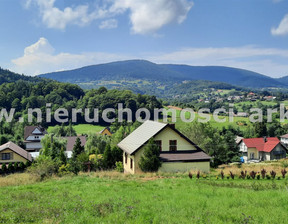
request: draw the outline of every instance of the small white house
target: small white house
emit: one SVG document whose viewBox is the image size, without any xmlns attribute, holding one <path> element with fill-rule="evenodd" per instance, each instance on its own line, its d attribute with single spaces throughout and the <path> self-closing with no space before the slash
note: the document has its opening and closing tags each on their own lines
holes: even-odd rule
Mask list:
<svg viewBox="0 0 288 224">
<path fill-rule="evenodd" d="M 30 152 L 39 152 L 39 151 L 42 147 L 41 143 L 41 139 L 47 134 L 46 130 L 43 127 L 39 126 L 26 126 L 24 132 L 24 142 L 26 150 Z"/>
</svg>

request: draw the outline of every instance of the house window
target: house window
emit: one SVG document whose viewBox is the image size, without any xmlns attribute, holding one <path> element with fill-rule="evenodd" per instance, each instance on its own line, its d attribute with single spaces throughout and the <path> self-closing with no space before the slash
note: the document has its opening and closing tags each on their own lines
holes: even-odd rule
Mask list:
<svg viewBox="0 0 288 224">
<path fill-rule="evenodd" d="M 11 160 L 12 158 L 12 153 L 2 153 L 1 155 L 1 159 L 4 160 Z"/>
<path fill-rule="evenodd" d="M 155 146 L 156 144 L 159 148 L 161 152 L 162 150 L 162 141 L 160 140 L 155 140 L 154 143 L 155 141 Z"/>
<path fill-rule="evenodd" d="M 128 158 L 127 153 L 125 153 L 125 164 L 127 164 L 127 162 Z"/>
<path fill-rule="evenodd" d="M 170 140 L 169 143 L 169 151 L 177 151 L 177 140 Z"/>
<path fill-rule="evenodd" d="M 254 153 L 250 153 L 250 159 L 254 159 Z"/>
<path fill-rule="evenodd" d="M 130 158 L 130 168 L 133 169 L 133 160 L 134 159 Z"/>
</svg>

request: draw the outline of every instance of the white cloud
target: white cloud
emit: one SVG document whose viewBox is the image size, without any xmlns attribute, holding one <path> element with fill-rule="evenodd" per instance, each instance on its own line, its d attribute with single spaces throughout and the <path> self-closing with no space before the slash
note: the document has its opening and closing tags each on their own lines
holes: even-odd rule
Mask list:
<svg viewBox="0 0 288 224">
<path fill-rule="evenodd" d="M 138 0 L 115 0 L 115 2 L 111 8 L 110 7 L 110 12 L 115 13 L 122 13 L 129 9 L 131 13 L 130 16 L 130 20 L 132 24 L 132 29 L 133 33 L 142 34 L 153 33 L 164 26 L 171 23 L 181 23 L 185 20 L 187 15 L 193 4 L 191 1 L 183 0 L 160 0 L 156 1 Z"/>
<path fill-rule="evenodd" d="M 38 6 L 40 13 L 41 18 L 42 16 L 42 22 L 49 28 L 53 28 L 63 30 L 65 29 L 67 25 L 72 24 L 82 26 L 89 25 L 92 21 L 106 17 L 107 11 L 99 8 L 95 9 L 91 12 L 89 12 L 89 5 L 81 5 L 74 7 L 67 7 L 61 10 L 55 6 L 56 0 L 26 0 L 26 8 L 29 8 L 34 2 Z"/>
<path fill-rule="evenodd" d="M 43 73 L 53 72 L 57 71 L 73 69 L 93 64 L 97 64 L 120 60 L 125 60 L 131 57 L 124 55 L 119 55 L 111 53 L 97 52 L 84 53 L 76 54 L 64 53 L 54 54 L 54 48 L 49 44 L 48 40 L 42 37 L 34 44 L 25 48 L 23 56 L 19 58 L 11 60 L 13 64 L 10 69 L 16 72 L 27 75 L 37 75 Z"/>
<path fill-rule="evenodd" d="M 100 5 L 96 0 L 94 5 L 90 4 L 80 5 L 72 7 L 67 7 L 62 10 L 54 6 L 56 1 L 57 0 L 26 0 L 25 8 L 30 8 L 34 3 L 39 9 L 40 15 L 44 24 L 49 28 L 64 30 L 67 26 L 72 24 L 75 25 L 84 26 L 89 24 L 95 20 L 103 20 L 99 27 L 100 29 L 107 28 L 117 28 L 117 22 L 116 17 L 125 13 L 128 11 L 130 12 L 129 18 L 132 25 L 131 31 L 136 34 L 141 34 L 154 33 L 164 26 L 173 23 L 181 23 L 185 20 L 188 13 L 193 6 L 193 2 L 190 0 L 159 0 L 155 1 L 151 0 L 150 1 L 144 0 L 108 0 L 100 1 L 104 4 Z"/>
<path fill-rule="evenodd" d="M 277 28 L 274 28 L 274 26 L 271 30 L 272 35 L 287 35 L 288 33 L 288 14 L 286 14 L 282 20 Z"/>
<path fill-rule="evenodd" d="M 105 63 L 115 61 L 142 58 L 157 63 L 162 63 L 185 64 L 197 66 L 226 66 L 246 69 L 270 76 L 275 77 L 280 77 L 288 74 L 288 67 L 287 63 L 288 55 L 288 50 L 273 48 L 261 48 L 253 46 L 218 48 L 187 48 L 177 51 L 165 53 L 151 53 L 136 55 L 125 55 L 101 52 L 90 52 L 76 54 L 64 53 L 56 54 L 54 49 L 48 41 L 48 40 L 42 37 L 36 43 L 29 46 L 24 49 L 24 54 L 22 57 L 12 60 L 13 65 L 10 70 L 28 75 L 35 75 L 50 72 L 73 69 L 93 64 Z"/>
<path fill-rule="evenodd" d="M 118 24 L 118 21 L 114 19 L 110 19 L 108 20 L 102 21 L 100 25 L 99 26 L 100 29 L 112 29 L 117 28 Z"/>
<path fill-rule="evenodd" d="M 285 50 L 273 48 L 259 48 L 251 46 L 243 46 L 245 47 L 225 48 L 188 48 L 173 52 L 167 53 L 158 53 L 146 55 L 146 59 L 159 63 L 164 63 L 185 64 L 197 66 L 224 66 L 240 68 L 249 70 L 253 71 L 270 76 L 277 77 L 288 75 L 288 66 L 286 62 L 288 58 L 288 50 Z"/>
</svg>

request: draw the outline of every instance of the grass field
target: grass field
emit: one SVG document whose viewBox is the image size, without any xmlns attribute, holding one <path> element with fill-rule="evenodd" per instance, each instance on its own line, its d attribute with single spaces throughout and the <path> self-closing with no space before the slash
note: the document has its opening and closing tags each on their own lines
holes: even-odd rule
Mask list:
<svg viewBox="0 0 288 224">
<path fill-rule="evenodd" d="M 95 133 L 99 132 L 105 128 L 104 126 L 88 124 L 81 124 L 77 125 L 73 125 L 73 127 L 78 135 L 85 134 Z M 53 127 L 54 126 L 50 126 L 48 129 L 48 133 L 50 132 Z"/>
<path fill-rule="evenodd" d="M 208 180 L 203 179 L 190 179 L 186 176 L 159 176 L 155 174 L 133 176 L 110 172 L 102 174 L 97 173 L 85 174 L 75 177 L 65 177 L 61 179 L 56 178 L 42 182 L 25 185 L 0 187 L 1 198 L 0 203 L 0 223 L 264 223 L 287 223 L 288 199 L 287 180 L 224 180 L 212 178 Z"/>
</svg>

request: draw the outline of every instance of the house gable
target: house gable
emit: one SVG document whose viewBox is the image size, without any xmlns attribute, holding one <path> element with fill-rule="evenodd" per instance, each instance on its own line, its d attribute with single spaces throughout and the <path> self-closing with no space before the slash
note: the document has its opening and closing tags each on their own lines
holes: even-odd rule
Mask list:
<svg viewBox="0 0 288 224">
<path fill-rule="evenodd" d="M 170 140 L 176 140 L 177 142 L 177 151 L 198 150 L 197 149 L 194 143 L 191 144 L 191 141 L 189 141 L 185 138 L 182 137 L 184 136 L 179 135 L 179 133 L 175 131 L 175 130 L 168 126 L 167 126 L 154 136 L 154 140 L 161 140 L 162 146 L 162 152 L 166 152 L 165 151 L 169 152 Z"/>
<path fill-rule="evenodd" d="M 32 161 L 31 155 L 26 151 L 17 145 L 12 142 L 9 142 L 0 146 L 0 163 L 18 162 L 26 162 L 27 160 Z M 9 159 L 2 159 L 2 154 L 6 154 L 4 153 L 10 153 L 9 157 L 11 158 Z M 3 157 L 5 157 L 4 155 Z"/>
</svg>

